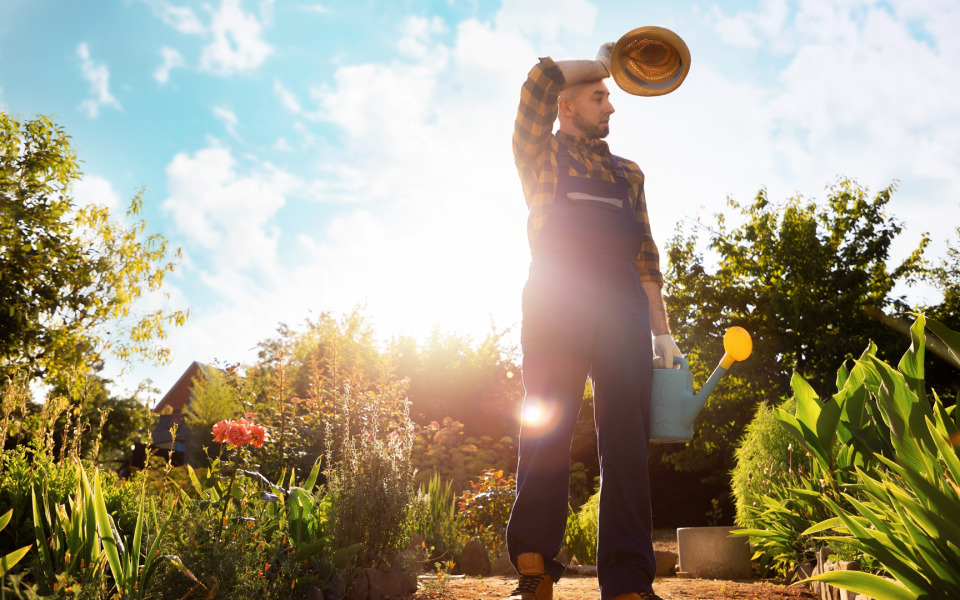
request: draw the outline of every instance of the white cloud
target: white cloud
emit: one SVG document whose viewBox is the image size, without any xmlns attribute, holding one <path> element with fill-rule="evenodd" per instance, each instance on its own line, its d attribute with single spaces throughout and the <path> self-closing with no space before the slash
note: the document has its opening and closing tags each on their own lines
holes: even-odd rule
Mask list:
<svg viewBox="0 0 960 600">
<path fill-rule="evenodd" d="M 240 5 L 240 0 L 222 0 L 218 10 L 212 13 L 210 32 L 214 39 L 201 50 L 200 65 L 201 69 L 218 75 L 228 75 L 253 70 L 259 67 L 273 51 L 272 46 L 262 39 L 262 25 L 253 14 L 244 12 Z"/>
<path fill-rule="evenodd" d="M 275 150 L 282 152 L 293 152 L 294 148 L 289 144 L 285 138 L 281 136 L 276 141 L 272 147 Z"/>
<path fill-rule="evenodd" d="M 240 140 L 240 138 L 236 130 L 239 123 L 235 113 L 231 110 L 223 107 L 218 106 L 213 108 L 213 115 L 223 124 L 229 135 L 235 139 Z"/>
<path fill-rule="evenodd" d="M 735 16 L 726 16 L 719 7 L 713 7 L 713 15 L 716 20 L 714 27 L 717 34 L 724 41 L 735 46 L 755 48 L 760 46 L 761 40 L 754 32 L 761 34 L 768 39 L 775 36 L 782 30 L 789 12 L 786 0 L 761 0 L 760 10 L 755 12 L 741 11 Z"/>
<path fill-rule="evenodd" d="M 80 61 L 81 76 L 89 83 L 89 91 L 92 97 L 82 102 L 79 108 L 91 118 L 97 118 L 101 107 L 111 107 L 118 110 L 122 110 L 121 105 L 109 91 L 109 70 L 105 64 L 97 64 L 92 60 L 88 46 L 85 42 L 78 45 L 76 54 Z"/>
<path fill-rule="evenodd" d="M 321 14 L 326 14 L 330 12 L 330 9 L 320 4 L 301 4 L 296 7 L 305 12 L 311 12 Z"/>
<path fill-rule="evenodd" d="M 416 16 L 406 17 L 401 26 L 401 37 L 398 43 L 398 48 L 401 53 L 416 58 L 425 58 L 431 50 L 429 44 L 433 35 L 446 33 L 448 30 L 443 20 L 436 15 L 431 19 Z M 445 49 L 441 45 L 432 50 L 441 52 Z"/>
<path fill-rule="evenodd" d="M 274 88 L 275 92 L 279 97 L 282 103 L 287 109 L 296 114 L 302 113 L 302 108 L 295 95 L 282 84 L 279 80 L 275 80 L 275 84 Z"/>
<path fill-rule="evenodd" d="M 182 67 L 184 64 L 184 60 L 181 54 L 176 49 L 165 46 L 161 48 L 161 55 L 163 59 L 163 63 L 158 67 L 154 73 L 154 78 L 162 85 L 166 83 L 169 79 L 169 74 L 173 69 Z"/>
<path fill-rule="evenodd" d="M 169 196 L 163 203 L 163 209 L 171 215 L 180 234 L 186 238 L 188 252 L 194 250 L 203 254 L 207 260 L 203 277 L 237 280 L 243 279 L 242 272 L 249 269 L 259 270 L 261 276 L 271 273 L 277 261 L 276 249 L 278 232 L 270 223 L 278 210 L 286 204 L 287 195 L 298 187 L 296 178 L 266 163 L 256 164 L 245 173 L 240 173 L 237 162 L 227 148 L 215 145 L 196 152 L 193 156 L 183 153 L 176 155 L 167 168 L 167 189 Z"/>
<path fill-rule="evenodd" d="M 113 212 L 119 208 L 120 204 L 120 197 L 107 179 L 98 176 L 86 175 L 80 180 L 73 183 L 73 198 L 76 206 L 80 208 L 91 205 L 100 205 L 105 206 Z"/>
<path fill-rule="evenodd" d="M 175 6 L 164 0 L 145 0 L 153 8 L 155 12 L 159 14 L 163 21 L 181 33 L 190 34 L 202 34 L 206 29 L 191 8 L 185 7 Z"/>
</svg>

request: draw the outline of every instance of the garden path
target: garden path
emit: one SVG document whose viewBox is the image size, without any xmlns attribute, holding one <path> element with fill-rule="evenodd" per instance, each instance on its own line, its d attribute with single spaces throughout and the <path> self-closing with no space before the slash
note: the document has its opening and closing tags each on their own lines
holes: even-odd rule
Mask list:
<svg viewBox="0 0 960 600">
<path fill-rule="evenodd" d="M 816 597 L 805 588 L 789 587 L 766 581 L 730 581 L 671 578 L 658 578 L 654 584 L 655 591 L 665 600 L 721 600 L 731 599 L 754 600 L 811 600 Z M 445 600 L 501 600 L 506 598 L 516 584 L 515 577 L 489 577 L 483 578 L 466 577 L 451 580 L 443 597 L 422 592 L 415 595 L 412 600 L 432 600 L 439 597 Z M 594 577 L 564 577 L 554 588 L 554 600 L 599 600 L 600 596 L 597 581 Z"/>
</svg>

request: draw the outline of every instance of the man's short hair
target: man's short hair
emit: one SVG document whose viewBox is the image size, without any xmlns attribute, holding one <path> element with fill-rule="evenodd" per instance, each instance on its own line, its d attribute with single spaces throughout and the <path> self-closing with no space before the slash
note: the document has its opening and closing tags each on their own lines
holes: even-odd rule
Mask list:
<svg viewBox="0 0 960 600">
<path fill-rule="evenodd" d="M 571 101 L 575 101 L 587 87 L 592 86 L 602 79 L 597 79 L 599 80 L 586 81 L 567 86 L 560 92 L 559 97 Z"/>
</svg>

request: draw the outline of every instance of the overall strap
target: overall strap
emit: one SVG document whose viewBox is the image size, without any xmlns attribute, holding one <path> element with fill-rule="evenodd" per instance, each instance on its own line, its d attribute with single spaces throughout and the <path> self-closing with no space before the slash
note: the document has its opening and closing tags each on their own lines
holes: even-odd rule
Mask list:
<svg viewBox="0 0 960 600">
<path fill-rule="evenodd" d="M 557 162 L 559 170 L 559 176 L 564 177 L 569 176 L 565 168 L 573 168 L 581 174 L 586 174 L 588 170 L 583 164 L 573 159 L 569 152 L 567 145 L 562 141 L 558 139 L 558 145 Z"/>
<path fill-rule="evenodd" d="M 625 176 L 624 170 L 617 157 L 610 152 L 609 156 L 615 176 L 616 185 L 620 189 L 624 203 L 624 211 L 632 213 L 633 208 L 629 198 L 629 190 Z"/>
<path fill-rule="evenodd" d="M 611 153 L 609 155 L 612 167 L 615 174 L 616 179 L 617 183 L 621 183 L 625 184 L 626 182 L 624 171 L 618 160 L 616 156 Z"/>
</svg>

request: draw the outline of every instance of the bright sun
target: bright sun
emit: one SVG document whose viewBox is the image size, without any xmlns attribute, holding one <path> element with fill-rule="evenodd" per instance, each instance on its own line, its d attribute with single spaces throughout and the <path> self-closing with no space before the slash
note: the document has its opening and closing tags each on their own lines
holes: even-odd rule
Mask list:
<svg viewBox="0 0 960 600">
<path fill-rule="evenodd" d="M 522 417 L 522 424 L 533 426 L 541 425 L 545 420 L 546 412 L 541 402 L 534 400 L 528 400 L 524 402 Z"/>
</svg>

